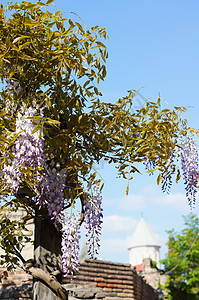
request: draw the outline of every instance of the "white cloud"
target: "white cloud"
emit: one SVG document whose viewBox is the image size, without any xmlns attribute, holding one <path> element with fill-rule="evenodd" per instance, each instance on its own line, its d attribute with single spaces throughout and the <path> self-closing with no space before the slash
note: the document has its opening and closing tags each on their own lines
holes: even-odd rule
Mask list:
<svg viewBox="0 0 199 300">
<path fill-rule="evenodd" d="M 149 201 L 154 204 L 161 206 L 168 206 L 172 209 L 177 209 L 183 213 L 189 213 L 189 206 L 185 194 L 181 193 L 177 193 L 163 194 L 159 192 L 159 193 L 154 190 L 154 193 L 149 194 L 148 197 L 148 201 Z"/>
<path fill-rule="evenodd" d="M 103 234 L 109 234 L 114 233 L 121 234 L 121 233 L 125 234 L 125 235 L 133 232 L 137 224 L 137 219 L 130 217 L 115 215 L 112 215 L 104 217 L 103 228 Z"/>
<path fill-rule="evenodd" d="M 101 248 L 100 252 L 101 256 L 104 260 L 109 260 L 117 262 L 129 262 L 128 246 L 127 241 L 127 236 L 133 233 L 137 225 L 138 221 L 136 218 L 116 215 L 112 215 L 104 217 L 103 229 L 102 233 Z"/>
<path fill-rule="evenodd" d="M 190 209 L 184 193 L 179 192 L 167 194 L 162 192 L 159 187 L 152 185 L 145 185 L 143 184 L 137 194 L 131 194 L 127 197 L 115 198 L 110 199 L 108 204 L 109 212 L 106 209 L 106 216 L 104 220 L 102 236 L 102 249 L 101 254 L 103 259 L 107 260 L 128 262 L 128 247 L 131 242 L 131 239 L 140 217 L 140 213 L 143 212 L 146 220 L 153 233 L 155 234 L 158 241 L 161 246 L 161 259 L 167 251 L 166 243 L 168 240 L 167 230 L 181 226 L 181 215 L 189 213 Z"/>
<path fill-rule="evenodd" d="M 172 205 L 170 204 L 178 205 L 182 203 L 188 204 L 187 203 L 186 198 L 184 194 L 180 193 L 177 193 L 173 194 L 168 194 L 164 195 L 161 197 L 157 197 L 157 196 L 153 198 L 151 198 L 153 202 L 154 202 L 161 205 Z"/>
<path fill-rule="evenodd" d="M 126 241 L 127 248 L 129 248 L 132 244 L 132 237 L 133 235 L 129 236 L 127 236 Z"/>
<path fill-rule="evenodd" d="M 142 211 L 143 210 L 150 205 L 153 204 L 160 206 L 168 206 L 172 209 L 176 209 L 176 208 L 182 212 L 183 213 L 189 213 L 189 206 L 187 200 L 187 199 L 184 193 L 172 193 L 168 194 L 164 193 L 159 189 L 154 186 L 150 185 L 145 187 L 144 187 L 142 191 L 142 194 L 131 194 L 126 197 L 122 197 L 119 201 L 120 202 L 119 206 L 123 209 L 131 210 L 135 211 L 136 210 Z"/>
</svg>

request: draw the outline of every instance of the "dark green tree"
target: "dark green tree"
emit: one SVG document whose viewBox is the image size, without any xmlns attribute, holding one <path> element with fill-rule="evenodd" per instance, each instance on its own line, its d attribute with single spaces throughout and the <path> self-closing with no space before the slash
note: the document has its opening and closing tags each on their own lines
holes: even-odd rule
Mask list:
<svg viewBox="0 0 199 300">
<path fill-rule="evenodd" d="M 168 247 L 168 253 L 166 257 L 163 261 L 163 263 L 165 266 L 165 271 L 168 276 L 168 279 L 165 287 L 168 294 L 168 299 L 179 300 L 189 300 L 198 299 L 199 295 L 199 218 L 195 215 L 191 213 L 190 215 L 184 217 L 184 228 L 178 233 L 173 230 L 168 231 L 169 236 Z"/>
</svg>

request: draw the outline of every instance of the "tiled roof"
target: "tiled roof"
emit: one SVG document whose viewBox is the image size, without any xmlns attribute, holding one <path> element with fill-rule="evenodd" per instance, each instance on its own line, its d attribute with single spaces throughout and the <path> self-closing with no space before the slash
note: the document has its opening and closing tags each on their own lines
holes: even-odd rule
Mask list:
<svg viewBox="0 0 199 300">
<path fill-rule="evenodd" d="M 135 268 L 137 272 L 142 272 L 143 270 L 143 264 L 139 264 L 141 265 L 136 265 Z"/>
<path fill-rule="evenodd" d="M 130 264 L 115 263 L 97 260 L 85 259 L 80 262 L 80 269 L 75 278 L 69 276 L 63 279 L 63 284 L 66 289 L 70 291 L 69 296 L 69 300 L 82 299 L 86 299 L 123 300 L 141 300 L 158 300 L 157 292 L 149 285 L 145 281 L 142 276 L 138 275 L 136 271 L 132 268 Z M 11 299 L 32 299 L 32 283 L 31 276 L 21 271 L 13 273 L 10 271 L 7 279 L 3 279 L 0 288 L 0 299 L 6 300 Z"/>
<path fill-rule="evenodd" d="M 159 299 L 154 289 L 146 283 L 144 279 L 140 276 L 137 273 L 131 266 L 130 264 L 113 263 L 111 262 L 96 260 L 86 259 L 80 262 L 80 267 L 79 272 L 73 280 L 72 277 L 63 278 L 63 284 L 71 283 L 74 284 L 86 285 L 90 285 L 98 287 L 102 289 L 103 299 L 109 299 L 109 297 L 117 297 L 114 299 L 139 299 L 142 293 L 142 300 L 154 300 Z"/>
</svg>

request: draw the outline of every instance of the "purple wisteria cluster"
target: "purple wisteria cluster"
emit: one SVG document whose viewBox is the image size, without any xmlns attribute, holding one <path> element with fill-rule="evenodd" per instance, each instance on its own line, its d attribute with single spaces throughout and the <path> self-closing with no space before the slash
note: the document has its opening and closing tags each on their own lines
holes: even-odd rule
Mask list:
<svg viewBox="0 0 199 300">
<path fill-rule="evenodd" d="M 16 112 L 17 108 L 17 105 L 14 100 L 14 96 L 15 94 L 18 95 L 22 92 L 22 89 L 18 81 L 17 81 L 13 79 L 9 79 L 7 80 L 6 81 L 7 85 L 6 87 L 6 91 L 8 95 L 7 100 L 5 102 L 6 105 L 5 108 L 7 112 L 9 111 L 12 115 Z"/>
<path fill-rule="evenodd" d="M 20 112 L 18 112 L 16 120 L 16 127 L 15 134 L 17 137 L 15 141 L 13 155 L 14 156 L 12 159 L 7 157 L 5 160 L 4 166 L 2 171 L 3 179 L 6 183 L 7 188 L 8 187 L 15 193 L 19 190 L 20 184 L 26 180 L 29 180 L 33 186 L 36 186 L 41 179 L 40 172 L 44 163 L 43 147 L 44 141 L 40 130 L 34 133 L 33 134 L 34 125 L 31 119 L 38 111 L 38 107 L 33 108 L 31 107 L 26 107 L 23 105 Z M 40 114 L 42 113 L 40 110 Z"/>
<path fill-rule="evenodd" d="M 88 196 L 87 201 L 84 202 L 84 225 L 87 231 L 86 235 L 88 239 L 87 246 L 88 244 L 88 254 L 93 258 L 94 258 L 98 255 L 98 251 L 100 247 L 100 244 L 99 244 L 102 226 L 103 211 L 102 206 L 102 197 L 100 192 L 99 191 L 98 186 L 95 186 L 93 192 L 89 193 Z"/>
<path fill-rule="evenodd" d="M 80 246 L 79 248 L 80 232 L 81 220 L 79 211 L 78 213 L 66 213 L 62 218 L 62 248 L 61 246 L 62 254 L 62 259 L 63 271 L 66 277 L 69 274 L 73 274 L 78 271 L 79 263 L 79 254 Z M 88 255 L 95 259 L 97 254 L 100 247 L 99 240 L 100 242 L 101 227 L 103 215 L 102 212 L 102 198 L 101 194 L 98 189 L 95 185 L 93 193 L 87 192 L 87 199 L 84 203 L 83 208 L 83 213 L 84 217 L 83 220 L 85 227 L 87 231 L 86 236 L 88 239 L 87 246 L 88 244 Z"/>
<path fill-rule="evenodd" d="M 20 86 L 19 82 L 13 79 L 9 79 L 6 81 L 7 83 L 6 89 L 8 94 L 12 96 L 15 94 L 13 93 L 17 93 L 17 94 L 21 92 L 22 90 L 21 86 Z"/>
<path fill-rule="evenodd" d="M 55 163 L 52 159 L 50 164 L 44 151 L 45 141 L 42 130 L 35 130 L 38 120 L 35 116 L 43 116 L 43 109 L 38 106 L 34 100 L 31 106 L 27 106 L 22 102 L 21 106 L 16 115 L 16 129 L 14 133 L 16 138 L 13 147 L 12 155 L 8 158 L 5 153 L 4 165 L 1 174 L 6 188 L 10 189 L 11 193 L 18 193 L 20 186 L 26 182 L 35 191 L 35 200 L 38 206 L 47 208 L 48 213 L 55 225 L 61 224 L 62 228 L 62 242 L 61 246 L 62 254 L 63 272 L 67 275 L 77 273 L 79 264 L 79 251 L 80 229 L 81 224 L 79 212 L 75 213 L 74 212 L 68 213 L 65 208 L 65 196 L 64 192 L 67 187 L 67 165 L 63 169 L 59 163 Z M 102 207 L 101 209 L 102 198 L 97 186 L 91 192 L 91 184 L 89 184 L 89 190 L 87 193 L 87 199 L 83 204 L 83 221 L 87 230 L 88 244 L 89 248 L 88 253 L 91 257 L 95 257 L 98 253 L 102 219 Z M 18 82 L 12 79 L 7 81 L 7 91 L 9 96 L 13 97 L 15 93 L 21 92 L 21 88 Z M 16 105 L 12 107 L 12 102 L 8 99 L 9 109 L 11 109 L 14 116 Z"/>
<path fill-rule="evenodd" d="M 143 163 L 145 167 L 146 170 L 148 171 L 156 168 L 157 167 L 155 163 L 156 162 L 151 161 L 153 160 L 148 159 L 148 158 L 146 155 L 143 159 Z M 149 173 L 149 175 L 153 175 L 154 172 L 153 171 Z"/>
<path fill-rule="evenodd" d="M 52 168 L 45 163 L 44 166 L 44 170 L 42 174 L 42 177 L 37 188 L 39 192 L 39 193 L 36 197 L 37 204 L 40 206 L 44 206 L 47 208 L 49 216 L 51 216 L 51 218 L 55 225 L 56 225 L 61 222 L 60 221 L 60 214 L 63 212 L 65 203 L 64 190 L 66 187 L 66 175 L 67 177 L 66 169 L 60 169 L 59 166 L 55 166 Z"/>
<path fill-rule="evenodd" d="M 77 272 L 78 272 L 79 262 L 79 252 L 80 248 L 79 243 L 80 237 L 80 214 L 74 214 L 76 213 L 70 214 L 68 213 L 63 217 L 62 222 L 62 242 L 61 246 L 62 254 L 62 261 L 63 271 L 66 277 L 69 274 L 73 274 Z"/>
<path fill-rule="evenodd" d="M 193 136 L 189 137 L 187 134 L 185 137 L 181 137 L 181 163 L 183 172 L 184 182 L 186 186 L 185 188 L 186 192 L 186 195 L 190 204 L 195 203 L 195 199 L 197 190 L 197 181 L 199 172 L 198 159 L 198 154 L 197 145 L 195 140 Z"/>
<path fill-rule="evenodd" d="M 175 167 L 174 160 L 175 158 L 174 153 L 171 148 L 169 151 L 169 155 L 170 154 L 165 165 L 165 170 L 162 174 L 162 184 L 161 182 L 162 187 L 162 191 L 165 192 L 169 193 L 170 190 L 172 185 L 172 175 L 173 175 L 175 171 Z"/>
</svg>

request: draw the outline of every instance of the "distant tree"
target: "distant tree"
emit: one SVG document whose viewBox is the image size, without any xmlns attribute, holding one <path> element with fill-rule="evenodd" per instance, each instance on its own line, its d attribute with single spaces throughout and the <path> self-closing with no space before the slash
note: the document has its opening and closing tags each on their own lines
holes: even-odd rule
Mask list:
<svg viewBox="0 0 199 300">
<path fill-rule="evenodd" d="M 54 0 L 49 0 L 45 3 L 39 1 L 35 3 L 24 1 L 20 4 L 10 2 L 7 7 L 0 6 L 0 79 L 4 83 L 0 95 L 0 170 L 1 218 L 0 227 L 1 237 L 0 242 L 4 252 L 0 260 L 10 269 L 18 265 L 34 276 L 34 299 L 50 299 L 49 290 L 66 300 L 66 293 L 56 279 L 62 272 L 66 275 L 78 271 L 80 226 L 84 225 L 87 231 L 88 254 L 95 258 L 98 252 L 102 219 L 101 193 L 103 185 L 93 165 L 105 160 L 116 166 L 120 175 L 127 180 L 127 192 L 134 173 L 139 172 L 138 163 L 145 164 L 147 172 L 158 172 L 157 183 L 162 185 L 163 190 L 168 190 L 173 180 L 179 181 L 180 175 L 180 167 L 178 161 L 182 153 L 182 169 L 189 201 L 194 200 L 196 189 L 198 165 L 189 162 L 197 160 L 196 148 L 192 138 L 189 138 L 186 121 L 180 117 L 185 108 L 176 107 L 172 110 L 161 109 L 160 98 L 155 102 L 147 101 L 143 107 L 136 111 L 132 110 L 136 91 L 128 91 L 127 95 L 113 103 L 102 102 L 102 95 L 97 86 L 106 76 L 106 61 L 108 54 L 103 41 L 107 36 L 105 29 L 96 26 L 89 29 L 83 24 L 64 18 L 62 12 L 52 13 L 46 9 Z M 29 218 L 34 218 L 35 226 L 35 252 L 34 261 L 26 262 L 20 252 L 27 240 L 22 233 Z M 27 211 L 27 215 L 20 220 L 14 221 L 9 218 L 8 210 L 16 210 L 20 207 Z M 41 292 L 36 288 L 43 284 Z M 76 208 L 78 204 L 80 208 L 78 213 Z M 46 286 L 46 295 L 44 291 L 44 282 Z M 59 256 L 61 261 L 57 262 Z"/>
<path fill-rule="evenodd" d="M 168 279 L 165 287 L 168 294 L 168 299 L 177 300 L 193 300 L 199 298 L 199 220 L 197 216 L 193 214 L 184 217 L 184 223 L 185 227 L 178 234 L 174 230 L 168 231 L 169 235 L 168 248 L 168 253 L 166 257 L 163 261 L 163 263 L 165 266 L 165 271 L 168 275 Z"/>
</svg>

